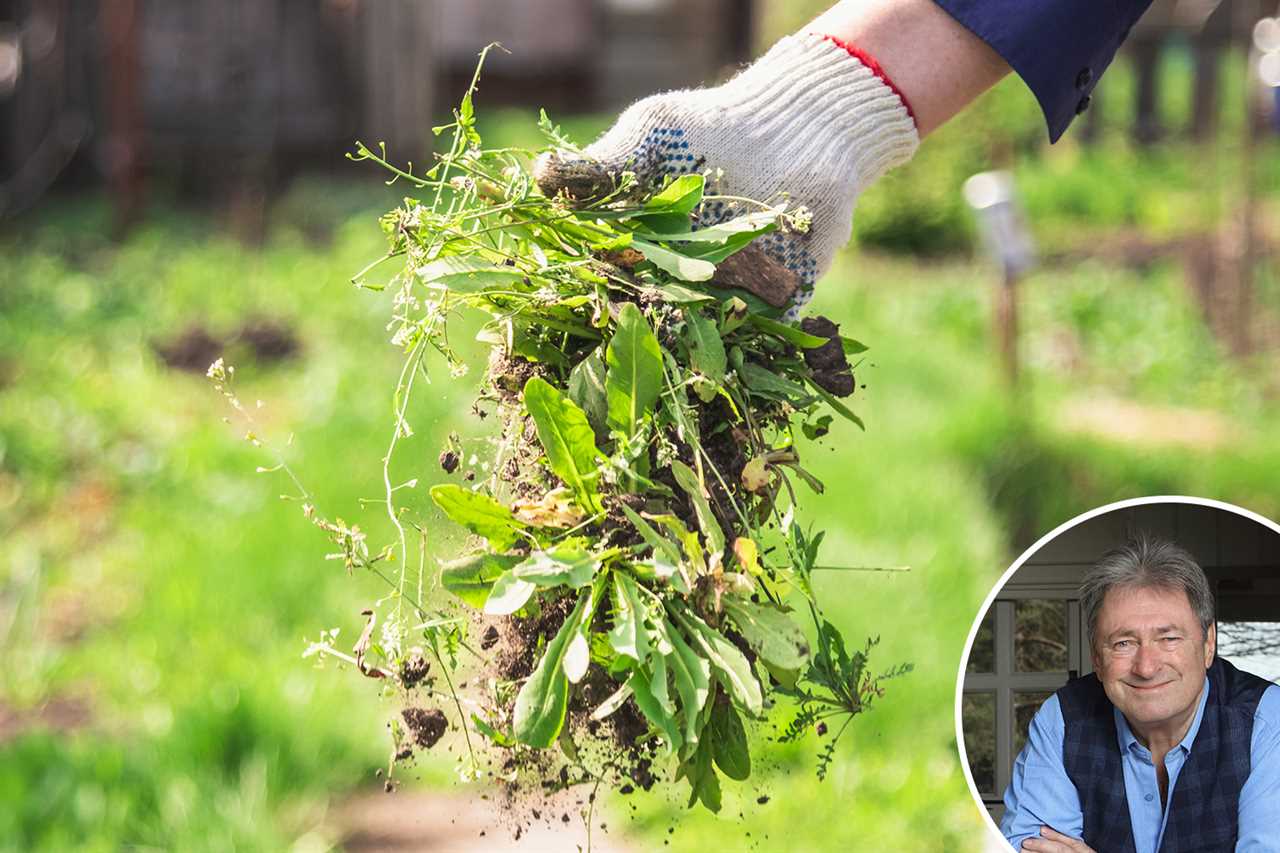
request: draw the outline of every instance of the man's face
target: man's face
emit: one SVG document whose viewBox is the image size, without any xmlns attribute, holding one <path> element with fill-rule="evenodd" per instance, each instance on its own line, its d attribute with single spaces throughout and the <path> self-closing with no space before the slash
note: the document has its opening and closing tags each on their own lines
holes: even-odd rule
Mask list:
<svg viewBox="0 0 1280 853">
<path fill-rule="evenodd" d="M 1134 726 L 1149 727 L 1169 723 L 1175 726 L 1194 714 L 1206 672 L 1215 652 L 1215 629 L 1211 625 L 1206 638 L 1184 591 L 1159 588 L 1114 588 L 1106 594 L 1098 615 L 1094 636 L 1093 665 L 1108 697 Z"/>
</svg>

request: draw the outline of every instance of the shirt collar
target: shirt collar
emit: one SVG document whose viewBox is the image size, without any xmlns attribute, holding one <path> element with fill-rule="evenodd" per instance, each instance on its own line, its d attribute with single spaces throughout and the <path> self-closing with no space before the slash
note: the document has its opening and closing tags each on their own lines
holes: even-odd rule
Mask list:
<svg viewBox="0 0 1280 853">
<path fill-rule="evenodd" d="M 1186 734 L 1176 747 L 1182 749 L 1185 755 L 1189 753 L 1201 724 L 1211 687 L 1211 683 L 1206 672 L 1204 684 L 1195 716 Z M 1136 747 L 1145 749 L 1133 733 L 1126 719 L 1119 709 L 1113 706 L 1113 711 L 1119 744 L 1122 751 L 1127 752 Z"/>
</svg>

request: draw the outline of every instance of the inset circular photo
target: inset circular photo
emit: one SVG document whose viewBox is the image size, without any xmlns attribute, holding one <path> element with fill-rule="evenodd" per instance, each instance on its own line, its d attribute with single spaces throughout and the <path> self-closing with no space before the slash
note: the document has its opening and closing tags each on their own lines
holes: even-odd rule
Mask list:
<svg viewBox="0 0 1280 853">
<path fill-rule="evenodd" d="M 956 685 L 957 738 L 970 787 L 1006 849 L 1071 853 L 1280 850 L 1280 666 L 1280 525 L 1237 506 L 1191 497 L 1154 497 L 1111 504 L 1080 516 L 1048 534 L 1014 563 L 989 595 L 970 632 Z"/>
</svg>

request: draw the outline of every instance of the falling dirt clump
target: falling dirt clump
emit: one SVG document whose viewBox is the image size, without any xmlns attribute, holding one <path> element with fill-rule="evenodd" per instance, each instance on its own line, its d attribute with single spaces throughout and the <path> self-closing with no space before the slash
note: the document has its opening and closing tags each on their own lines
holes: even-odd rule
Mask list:
<svg viewBox="0 0 1280 853">
<path fill-rule="evenodd" d="M 430 749 L 439 741 L 448 727 L 447 719 L 444 713 L 438 709 L 430 709 L 418 707 L 408 707 L 401 712 L 401 716 L 409 732 L 412 736 L 414 745 L 424 749 Z"/>
<path fill-rule="evenodd" d="M 460 459 L 459 455 L 456 451 L 450 450 L 445 450 L 440 453 L 438 460 L 440 466 L 446 474 L 452 474 L 459 467 Z"/>
<path fill-rule="evenodd" d="M 813 379 L 816 384 L 838 397 L 846 397 L 852 394 L 855 386 L 853 373 L 843 348 L 837 324 L 823 316 L 805 317 L 801 322 L 801 329 L 808 334 L 829 339 L 825 345 L 804 351 L 805 362 L 814 372 Z"/>
<path fill-rule="evenodd" d="M 430 663 L 420 654 L 414 654 L 405 659 L 401 667 L 400 678 L 402 684 L 406 690 L 411 689 L 421 682 L 426 677 L 430 670 Z"/>
</svg>

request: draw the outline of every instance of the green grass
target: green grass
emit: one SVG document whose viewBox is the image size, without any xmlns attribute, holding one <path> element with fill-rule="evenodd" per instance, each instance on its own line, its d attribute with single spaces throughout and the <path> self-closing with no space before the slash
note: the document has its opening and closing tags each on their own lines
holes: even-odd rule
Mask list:
<svg viewBox="0 0 1280 853">
<path fill-rule="evenodd" d="M 84 696 L 93 713 L 91 732 L 26 737 L 4 749 L 0 778 L 7 805 L 0 813 L 0 845 L 20 849 L 117 849 L 122 845 L 187 849 L 281 849 L 311 827 L 328 791 L 368 778 L 384 751 L 376 695 L 343 675 L 312 671 L 301 659 L 303 637 L 340 624 L 347 637 L 359 632 L 356 599 L 382 592 L 344 577 L 338 564 L 323 562 L 324 542 L 302 519 L 298 506 L 277 500 L 282 482 L 252 473 L 267 461 L 221 420 L 226 408 L 203 378 L 162 368 L 150 346 L 199 321 L 220 332 L 248 314 L 270 314 L 296 325 L 306 357 L 279 367 L 243 365 L 245 399 L 271 401 L 259 415 L 281 439 L 297 430 L 292 456 L 310 473 L 322 500 L 345 506 L 376 490 L 373 471 L 340 460 L 376 458 L 386 403 L 362 398 L 361 383 L 386 378 L 395 360 L 380 340 L 379 307 L 352 294 L 344 279 L 378 248 L 367 226 L 340 231 L 329 250 L 318 251 L 283 231 L 259 254 L 211 233 L 204 217 L 155 220 L 117 248 L 99 239 L 102 211 L 50 211 L 44 225 L 6 247 L 2 359 L 13 377 L 0 406 L 3 471 L 25 491 L 2 519 L 0 603 L 17 617 L 4 640 L 11 662 L 0 679 L 6 704 L 33 709 L 52 696 Z M 57 642 L 42 603 L 71 602 L 82 624 L 76 642 Z M 99 510 L 85 511 L 86 494 L 98 495 Z M 364 375 L 338 366 L 360 364 Z"/>
<path fill-rule="evenodd" d="M 297 330 L 302 354 L 282 364 L 257 364 L 237 351 L 239 394 L 287 455 L 325 512 L 360 524 L 380 543 L 388 532 L 377 499 L 398 359 L 383 330 L 390 297 L 352 291 L 346 278 L 382 250 L 375 220 L 401 190 L 309 181 L 281 201 L 262 249 L 246 249 L 220 234 L 211 218 L 164 205 L 121 245 L 104 240 L 107 208 L 95 199 L 49 204 L 0 249 L 0 525 L 0 702 L 25 710 L 57 697 L 81 697 L 93 711 L 90 729 L 76 733 L 29 733 L 0 747 L 0 849 L 326 849 L 325 802 L 371 780 L 388 749 L 376 685 L 347 672 L 313 669 L 300 656 L 306 638 L 337 626 L 347 648 L 359 633 L 361 607 L 386 592 L 373 578 L 348 578 L 294 503 L 277 499 L 291 487 L 280 474 L 254 474 L 271 459 L 250 445 L 203 377 L 165 369 L 151 347 L 197 322 L 222 335 L 253 314 L 277 317 Z M 815 305 L 872 348 L 857 374 L 866 387 L 854 400 L 868 431 L 843 426 L 803 454 L 829 490 L 806 505 L 815 526 L 829 530 L 824 563 L 912 567 L 909 573 L 831 573 L 822 577 L 832 617 L 850 638 L 881 635 L 873 665 L 916 664 L 850 732 L 825 783 L 812 778 L 818 740 L 782 748 L 762 726 L 761 781 L 741 790 L 730 783 L 723 817 L 685 811 L 675 796 L 612 798 L 608 824 L 648 849 L 668 840 L 672 849 L 976 849 L 981 825 L 962 781 L 954 744 L 953 691 L 963 641 L 982 597 L 1022 544 L 1100 502 L 1152 492 L 1188 492 L 1241 503 L 1266 515 L 1280 513 L 1271 473 L 1280 461 L 1268 365 L 1233 363 L 1204 329 L 1174 265 L 1134 273 L 1091 262 L 1037 270 L 1024 284 L 1026 389 L 1015 399 L 999 383 L 988 337 L 992 272 L 955 254 L 929 261 L 849 252 L 825 282 Z M 1185 151 L 1138 165 L 1126 148 L 1025 161 L 1032 221 L 1077 234 L 1085 225 L 1160 230 L 1159 217 L 1091 208 L 1090 186 L 1147 198 L 1154 182 L 1169 199 L 1199 191 Z M 1071 429 L 1060 416 L 1066 403 L 1093 394 L 1215 412 L 1239 432 L 1227 448 L 1129 444 Z M 475 376 L 455 383 L 441 369 L 409 415 L 417 433 L 402 448 L 403 474 L 434 478 L 434 457 L 448 431 L 478 429 L 465 413 Z M 855 226 L 938 204 L 951 205 L 977 144 L 958 135 L 927 142 L 913 195 L 895 210 L 891 184 L 860 208 Z M 525 142 L 526 116 L 496 116 L 487 138 Z M 588 117 L 572 133 L 586 139 L 602 122 Z M 423 770 L 432 784 L 448 777 L 444 762 Z"/>
</svg>

